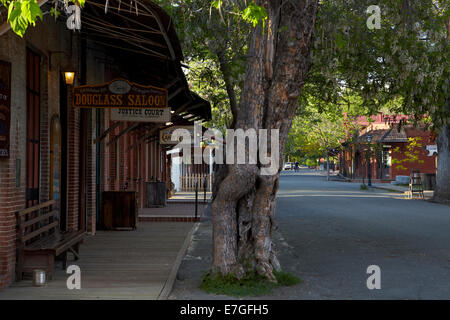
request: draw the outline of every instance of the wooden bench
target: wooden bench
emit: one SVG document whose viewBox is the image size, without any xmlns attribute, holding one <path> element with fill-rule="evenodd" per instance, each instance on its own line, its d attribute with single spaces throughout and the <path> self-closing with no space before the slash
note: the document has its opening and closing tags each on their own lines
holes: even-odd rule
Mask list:
<svg viewBox="0 0 450 320">
<path fill-rule="evenodd" d="M 22 280 L 24 273 L 32 273 L 33 270 L 40 269 L 47 271 L 49 279 L 53 279 L 54 269 L 54 265 L 56 258 L 60 258 L 63 264 L 63 268 L 67 269 L 67 251 L 72 252 L 76 261 L 79 257 L 79 244 L 84 240 L 84 231 L 68 232 L 63 233 L 59 231 L 59 222 L 56 217 L 57 211 L 52 209 L 56 201 L 52 200 L 36 206 L 20 211 L 16 213 L 18 229 L 16 279 L 18 281 Z"/>
</svg>

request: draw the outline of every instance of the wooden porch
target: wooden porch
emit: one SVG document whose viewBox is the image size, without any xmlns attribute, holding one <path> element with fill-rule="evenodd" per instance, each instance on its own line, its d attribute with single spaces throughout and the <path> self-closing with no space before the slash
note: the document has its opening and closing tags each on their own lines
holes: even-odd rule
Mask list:
<svg viewBox="0 0 450 320">
<path fill-rule="evenodd" d="M 69 257 L 68 265 L 75 264 L 81 268 L 81 290 L 69 290 L 66 285 L 67 278 L 71 275 L 65 273 L 60 263 L 56 264 L 54 279 L 44 287 L 33 287 L 31 279 L 18 282 L 0 292 L 0 299 L 36 299 L 40 300 L 55 299 L 107 299 L 158 299 L 165 288 L 173 267 L 182 248 L 186 238 L 193 227 L 192 223 L 161 222 L 157 223 L 140 222 L 136 231 L 102 231 L 93 236 L 86 237 L 85 243 L 80 247 L 80 260 L 74 261 Z"/>
</svg>

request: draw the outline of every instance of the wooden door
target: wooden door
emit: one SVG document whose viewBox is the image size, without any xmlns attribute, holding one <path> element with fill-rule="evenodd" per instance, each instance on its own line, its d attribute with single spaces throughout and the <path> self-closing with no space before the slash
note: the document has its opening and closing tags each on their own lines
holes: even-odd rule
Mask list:
<svg viewBox="0 0 450 320">
<path fill-rule="evenodd" d="M 40 145 L 40 57 L 27 48 L 26 74 L 27 116 L 27 125 L 26 154 L 26 206 L 29 207 L 33 206 L 39 203 L 39 167 Z"/>
<path fill-rule="evenodd" d="M 98 227 L 98 230 L 134 229 L 137 227 L 137 207 L 136 192 L 124 191 L 111 191 L 109 192 L 103 192 L 102 198 L 103 200 L 103 211 L 100 216 Z"/>
</svg>

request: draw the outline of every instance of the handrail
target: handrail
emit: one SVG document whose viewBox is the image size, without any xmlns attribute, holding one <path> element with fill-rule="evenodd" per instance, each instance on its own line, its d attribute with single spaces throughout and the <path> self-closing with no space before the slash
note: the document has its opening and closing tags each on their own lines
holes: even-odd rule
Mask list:
<svg viewBox="0 0 450 320">
<path fill-rule="evenodd" d="M 56 201 L 54 200 L 50 200 L 48 201 L 43 203 L 23 210 L 18 212 L 18 215 L 21 217 L 25 215 L 50 206 L 55 204 Z"/>
</svg>

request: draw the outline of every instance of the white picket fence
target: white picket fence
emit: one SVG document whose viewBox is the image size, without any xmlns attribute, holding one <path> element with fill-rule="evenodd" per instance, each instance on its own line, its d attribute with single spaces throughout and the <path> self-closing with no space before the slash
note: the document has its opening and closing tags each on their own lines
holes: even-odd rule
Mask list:
<svg viewBox="0 0 450 320">
<path fill-rule="evenodd" d="M 214 175 L 206 174 L 191 174 L 189 175 L 185 175 L 180 177 L 180 184 L 182 191 L 195 191 L 195 187 L 197 182 L 198 184 L 198 188 L 199 192 L 204 190 L 205 182 L 205 177 L 206 179 L 206 189 L 207 191 L 211 191 L 211 185 L 214 181 Z"/>
</svg>

